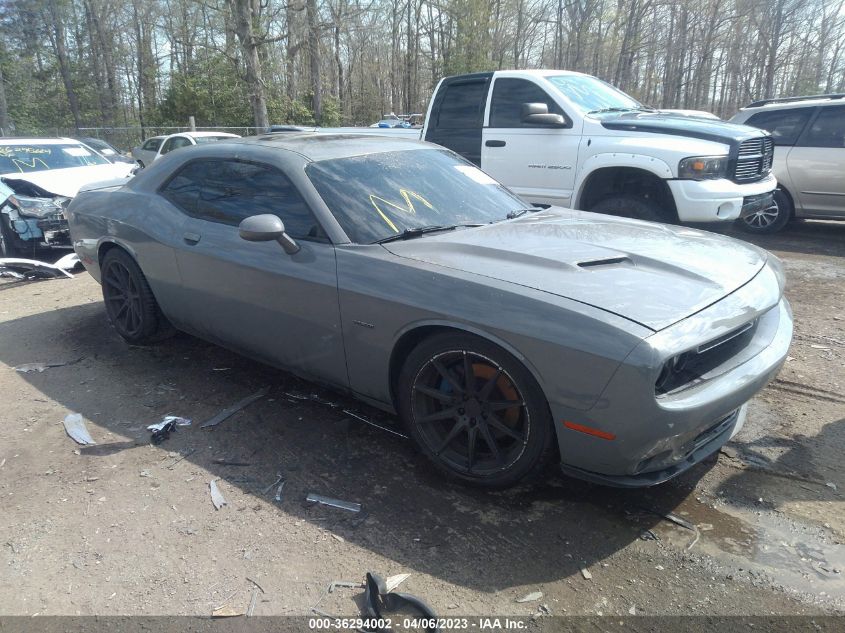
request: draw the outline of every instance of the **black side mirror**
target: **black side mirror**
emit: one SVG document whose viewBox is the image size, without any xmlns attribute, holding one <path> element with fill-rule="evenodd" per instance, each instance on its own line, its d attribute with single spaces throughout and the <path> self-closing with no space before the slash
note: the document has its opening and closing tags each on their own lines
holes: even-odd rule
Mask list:
<svg viewBox="0 0 845 633">
<path fill-rule="evenodd" d="M 521 121 L 527 124 L 548 127 L 567 127 L 566 119 L 561 114 L 553 114 L 548 112 L 548 107 L 546 103 L 523 103 L 521 110 Z"/>
<path fill-rule="evenodd" d="M 239 236 L 246 241 L 258 242 L 267 241 L 277 241 L 288 255 L 293 255 L 301 249 L 296 242 L 286 233 L 283 222 L 276 216 L 272 214 L 261 214 L 245 218 L 239 225 Z"/>
</svg>

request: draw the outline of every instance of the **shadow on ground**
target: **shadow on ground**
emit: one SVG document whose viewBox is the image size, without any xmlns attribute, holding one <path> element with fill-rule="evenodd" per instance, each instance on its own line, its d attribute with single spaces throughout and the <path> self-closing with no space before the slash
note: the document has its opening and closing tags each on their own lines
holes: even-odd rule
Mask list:
<svg viewBox="0 0 845 633">
<path fill-rule="evenodd" d="M 159 448 L 164 453 L 177 450 L 185 458 L 246 493 L 267 499 L 266 489 L 281 475 L 287 480 L 284 503 L 276 505 L 277 511 L 318 523 L 355 544 L 414 569 L 451 582 L 484 591 L 564 578 L 615 554 L 661 520 L 658 515 L 673 511 L 689 494 L 715 457 L 674 481 L 654 489 L 634 491 L 603 488 L 552 474 L 543 484 L 490 493 L 448 483 L 435 474 L 407 440 L 362 423 L 342 410 L 349 409 L 388 425 L 396 422 L 389 416 L 285 373 L 183 334 L 152 349 L 126 346 L 107 324 L 102 304 L 97 302 L 29 316 L 0 324 L 0 361 L 11 367 L 27 362 L 83 359 L 74 365 L 21 376 L 69 411 L 83 414 L 95 434 L 97 425 L 116 434 L 121 440 L 80 450 L 84 459 L 95 460 L 115 452 L 135 450 L 149 441 L 145 426 L 170 413 L 195 419 L 194 426 L 178 431 Z M 199 429 L 200 423 L 263 386 L 271 386 L 269 395 L 211 430 Z M 303 503 L 309 491 L 362 503 L 363 511 L 358 515 Z M 297 399 L 314 395 L 325 403 Z M 39 358 L 48 348 L 56 358 Z"/>
</svg>

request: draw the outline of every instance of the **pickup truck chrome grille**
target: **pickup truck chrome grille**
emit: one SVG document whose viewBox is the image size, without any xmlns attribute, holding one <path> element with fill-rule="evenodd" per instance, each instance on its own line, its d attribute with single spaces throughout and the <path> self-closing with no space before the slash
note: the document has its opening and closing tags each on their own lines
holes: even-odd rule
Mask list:
<svg viewBox="0 0 845 633">
<path fill-rule="evenodd" d="M 746 182 L 758 180 L 768 175 L 772 166 L 774 146 L 773 140 L 769 137 L 762 137 L 743 141 L 740 145 L 734 170 L 733 181 L 738 182 Z"/>
</svg>

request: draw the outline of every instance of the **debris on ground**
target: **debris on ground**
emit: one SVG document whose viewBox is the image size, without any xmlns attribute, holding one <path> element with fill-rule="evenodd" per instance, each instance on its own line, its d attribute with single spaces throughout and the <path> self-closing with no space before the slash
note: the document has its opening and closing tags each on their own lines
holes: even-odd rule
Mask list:
<svg viewBox="0 0 845 633">
<path fill-rule="evenodd" d="M 580 571 L 584 579 L 592 579 L 592 575 L 590 571 L 589 570 L 585 568 L 581 568 Z"/>
<path fill-rule="evenodd" d="M 64 428 L 69 437 L 79 444 L 84 445 L 95 445 L 96 443 L 92 438 L 88 431 L 81 414 L 75 413 L 71 413 L 66 416 L 63 421 Z"/>
<path fill-rule="evenodd" d="M 343 413 L 351 417 L 383 431 L 387 432 L 405 439 L 410 438 L 407 434 L 377 423 L 349 409 L 344 409 Z"/>
<path fill-rule="evenodd" d="M 656 533 L 649 529 L 645 529 L 640 533 L 639 538 L 642 540 L 647 541 L 651 540 L 658 541 L 660 540 Z"/>
<path fill-rule="evenodd" d="M 215 426 L 224 421 L 239 411 L 267 395 L 269 392 L 269 387 L 265 387 L 257 392 L 243 399 L 230 407 L 223 410 L 202 424 L 199 428 L 207 428 Z"/>
<path fill-rule="evenodd" d="M 80 362 L 82 359 L 80 358 L 75 360 L 62 362 L 40 363 L 36 362 L 34 363 L 27 363 L 20 365 L 14 367 L 14 370 L 23 373 L 36 372 L 41 373 L 50 368 L 66 366 Z"/>
<path fill-rule="evenodd" d="M 25 279 L 73 278 L 74 275 L 54 264 L 35 260 L 14 258 L 0 258 L 0 271 L 11 271 L 20 275 Z"/>
<path fill-rule="evenodd" d="M 516 599 L 516 603 L 521 603 L 534 602 L 539 600 L 543 597 L 543 593 L 539 591 L 535 591 L 527 594 L 521 597 Z"/>
<path fill-rule="evenodd" d="M 411 574 L 407 573 L 401 573 L 388 577 L 385 581 L 385 587 L 387 592 L 391 592 L 395 590 L 399 585 L 409 578 Z"/>
<path fill-rule="evenodd" d="M 259 590 L 263 594 L 265 593 L 264 589 L 254 580 L 248 577 L 247 576 L 246 580 L 254 585 L 249 606 L 246 615 L 248 617 L 252 617 L 257 600 Z"/>
<path fill-rule="evenodd" d="M 219 607 L 212 610 L 212 617 L 216 618 L 231 617 L 238 617 L 246 615 L 243 609 L 235 608 L 229 605 L 223 605 Z"/>
<path fill-rule="evenodd" d="M 386 613 L 401 611 L 403 615 L 409 614 L 431 621 L 437 621 L 437 615 L 429 605 L 417 596 L 405 593 L 395 593 L 387 591 L 385 581 L 378 575 L 368 572 L 366 575 L 364 603 L 366 612 L 366 617 L 378 620 L 382 619 Z M 432 627 L 425 630 L 432 631 L 439 629 Z"/>
<path fill-rule="evenodd" d="M 282 501 L 282 492 L 284 487 L 286 483 L 287 482 L 283 480 L 279 485 L 276 491 L 276 495 L 275 495 L 274 499 L 277 503 Z"/>
<path fill-rule="evenodd" d="M 78 256 L 74 251 L 65 255 L 55 262 L 53 265 L 62 270 L 69 272 L 78 267 L 81 267 L 81 262 Z"/>
<path fill-rule="evenodd" d="M 314 493 L 309 493 L 306 498 L 306 501 L 337 508 L 353 512 L 360 512 L 361 508 L 361 503 L 350 502 L 331 498 Z"/>
<path fill-rule="evenodd" d="M 157 445 L 169 438 L 170 433 L 175 431 L 178 426 L 191 426 L 191 420 L 186 418 L 170 415 L 166 415 L 161 422 L 147 426 L 147 430 L 152 431 L 151 442 Z"/>
<path fill-rule="evenodd" d="M 219 489 L 217 485 L 217 479 L 212 479 L 209 483 L 210 492 L 212 503 L 217 511 L 228 504 Z"/>
<path fill-rule="evenodd" d="M 276 486 L 283 481 L 283 476 L 281 473 L 277 473 L 277 479 L 271 484 L 264 489 L 263 488 L 262 494 L 266 495 Z"/>
</svg>

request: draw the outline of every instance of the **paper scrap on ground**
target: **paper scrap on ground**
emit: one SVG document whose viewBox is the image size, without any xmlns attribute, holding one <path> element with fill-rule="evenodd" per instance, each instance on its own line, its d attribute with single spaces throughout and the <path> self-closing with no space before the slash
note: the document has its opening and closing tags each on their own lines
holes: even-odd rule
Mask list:
<svg viewBox="0 0 845 633">
<path fill-rule="evenodd" d="M 214 507 L 218 510 L 227 505 L 226 501 L 219 489 L 217 485 L 216 480 L 212 479 L 209 483 L 211 498 Z"/>
<path fill-rule="evenodd" d="M 70 437 L 79 444 L 84 445 L 95 445 L 96 443 L 90 435 L 85 424 L 81 414 L 76 413 L 72 413 L 67 415 L 63 421 L 64 427 L 69 437 Z"/>
</svg>

